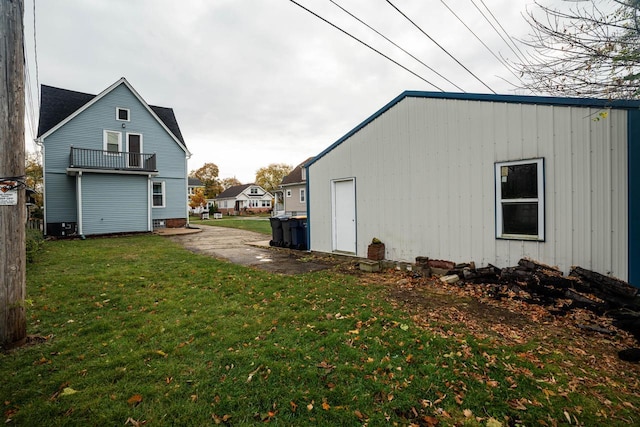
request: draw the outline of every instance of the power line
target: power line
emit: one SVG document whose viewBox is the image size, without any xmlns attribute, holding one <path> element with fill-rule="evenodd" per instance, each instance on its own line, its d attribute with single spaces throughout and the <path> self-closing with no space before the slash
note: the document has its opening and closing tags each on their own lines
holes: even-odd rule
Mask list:
<svg viewBox="0 0 640 427">
<path fill-rule="evenodd" d="M 470 0 L 471 2 L 478 11 L 489 24 L 500 38 L 502 39 L 507 46 L 514 54 L 520 61 L 524 61 L 513 48 L 491 21 L 484 13 L 479 7 L 474 0 Z M 496 19 L 488 8 L 487 9 L 494 19 L 502 29 L 509 39 L 510 37 L 508 34 Z M 485 7 L 486 9 L 486 4 Z"/>
<path fill-rule="evenodd" d="M 372 50 L 388 60 L 412 74 L 443 93 L 445 91 L 433 83 L 427 80 L 413 71 L 389 57 L 346 31 L 331 22 L 307 8 L 293 0 L 289 0 L 294 4 L 338 30 Z"/>
<path fill-rule="evenodd" d="M 465 91 L 446 77 L 431 67 L 409 52 L 394 42 L 374 28 L 353 14 L 337 3 L 333 0 L 328 0 L 333 4 L 349 15 L 383 38 L 397 48 L 418 62 L 437 75 L 455 87 L 462 92 L 466 92 Z"/>
<path fill-rule="evenodd" d="M 34 50 L 34 56 L 36 76 L 36 85 L 38 97 L 38 105 L 40 105 L 40 95 L 39 72 L 38 61 L 37 48 L 36 25 L 36 0 L 33 0 L 33 28 Z"/>
<path fill-rule="evenodd" d="M 444 52 L 470 74 L 483 85 L 493 93 L 496 94 L 496 92 L 492 89 L 477 76 L 466 67 L 457 59 L 430 36 L 404 13 L 389 0 L 386 0 L 393 8 L 410 22 Z"/>
<path fill-rule="evenodd" d="M 517 44 L 511 36 L 504 28 L 500 22 L 485 3 L 484 0 L 480 0 L 480 1 L 504 33 L 521 55 L 524 56 L 524 54 Z"/>
<path fill-rule="evenodd" d="M 499 62 L 515 77 L 522 83 L 524 83 L 520 77 L 516 74 L 503 58 L 499 57 L 475 32 L 458 16 L 444 0 L 440 0 L 441 2 L 466 29 L 488 50 L 495 59 Z"/>
</svg>

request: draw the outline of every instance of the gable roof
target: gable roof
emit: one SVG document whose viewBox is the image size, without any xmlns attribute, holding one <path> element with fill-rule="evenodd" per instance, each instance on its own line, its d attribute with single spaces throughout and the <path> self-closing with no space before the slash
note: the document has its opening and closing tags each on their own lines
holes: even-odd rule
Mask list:
<svg viewBox="0 0 640 427">
<path fill-rule="evenodd" d="M 193 177 L 188 177 L 188 186 L 199 187 L 204 187 L 204 185 L 201 181 L 200 179 Z"/>
<path fill-rule="evenodd" d="M 228 188 L 221 193 L 217 196 L 216 195 L 216 199 L 227 198 L 233 198 L 237 196 L 248 187 L 255 185 L 256 184 L 250 183 L 252 184 L 245 184 L 233 186 Z"/>
<path fill-rule="evenodd" d="M 632 110 L 640 109 L 640 100 L 619 100 L 588 98 L 576 98 L 541 96 L 502 95 L 496 94 L 461 93 L 441 92 L 413 91 L 405 91 L 403 92 L 361 123 L 309 161 L 306 165 L 307 169 L 309 167 L 370 123 L 400 102 L 406 98 L 424 98 L 456 100 L 513 103 L 556 106 L 567 106 L 601 108 L 603 109 L 608 108 Z"/>
<path fill-rule="evenodd" d="M 310 157 L 304 161 L 293 169 L 289 174 L 282 179 L 281 186 L 296 184 L 300 184 L 305 182 L 302 177 L 302 171 L 306 164 L 314 158 Z"/>
<path fill-rule="evenodd" d="M 43 138 L 49 135 L 120 85 L 124 84 L 161 125 L 185 151 L 189 155 L 185 142 L 177 122 L 173 109 L 165 107 L 153 106 L 147 104 L 133 88 L 124 77 L 123 77 L 99 94 L 95 95 L 45 85 L 41 85 L 41 100 L 39 122 L 37 136 Z"/>
</svg>

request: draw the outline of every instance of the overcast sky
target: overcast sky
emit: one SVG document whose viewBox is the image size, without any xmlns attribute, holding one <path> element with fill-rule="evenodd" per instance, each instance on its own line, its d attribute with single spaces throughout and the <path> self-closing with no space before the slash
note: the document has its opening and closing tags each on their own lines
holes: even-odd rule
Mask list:
<svg viewBox="0 0 640 427">
<path fill-rule="evenodd" d="M 25 42 L 33 103 L 37 115 L 37 73 L 39 83 L 88 93 L 97 94 L 124 75 L 148 104 L 173 108 L 190 152 L 189 171 L 211 161 L 219 166 L 221 178 L 236 176 L 243 183 L 253 182 L 256 170 L 272 163 L 286 163 L 294 166 L 330 145 L 405 90 L 446 91 L 461 91 L 414 60 L 326 0 L 297 0 L 304 5 L 422 76 L 423 81 L 287 0 L 35 0 L 35 50 L 33 0 L 25 0 Z M 503 94 L 524 93 L 515 89 L 516 78 L 437 0 L 395 0 L 391 1 L 430 36 L 483 82 L 473 77 L 384 0 L 334 0 L 338 4 L 385 35 L 466 92 L 489 93 L 489 88 Z M 515 55 L 474 6 L 474 2 L 489 17 L 485 4 L 512 38 L 523 38 L 530 29 L 521 15 L 532 6 L 531 0 L 446 0 L 446 4 L 497 54 L 514 61 Z M 542 0 L 547 5 L 561 0 Z"/>
</svg>

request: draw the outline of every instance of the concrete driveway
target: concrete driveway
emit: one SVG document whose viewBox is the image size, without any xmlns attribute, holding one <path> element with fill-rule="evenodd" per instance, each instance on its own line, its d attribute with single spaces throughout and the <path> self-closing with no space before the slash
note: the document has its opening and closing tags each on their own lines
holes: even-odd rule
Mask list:
<svg viewBox="0 0 640 427">
<path fill-rule="evenodd" d="M 219 259 L 223 259 L 233 263 L 256 268 L 274 273 L 289 274 L 299 274 L 331 268 L 334 264 L 328 260 L 323 260 L 317 257 L 311 257 L 309 252 L 269 247 L 269 236 L 255 232 L 231 228 L 203 225 L 198 225 L 199 230 L 187 229 L 168 229 L 160 230 L 156 233 L 162 235 L 182 245 L 187 249 L 195 253 L 205 254 Z"/>
</svg>

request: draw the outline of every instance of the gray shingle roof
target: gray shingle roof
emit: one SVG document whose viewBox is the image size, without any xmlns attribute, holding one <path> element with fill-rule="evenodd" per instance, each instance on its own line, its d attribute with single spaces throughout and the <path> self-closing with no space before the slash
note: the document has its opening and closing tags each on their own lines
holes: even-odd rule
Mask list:
<svg viewBox="0 0 640 427">
<path fill-rule="evenodd" d="M 46 85 L 41 85 L 41 101 L 38 131 L 37 135 L 41 136 L 76 111 L 93 99 L 96 95 L 89 94 L 55 87 Z M 170 108 L 148 105 L 158 117 L 180 142 L 186 146 L 172 108 Z"/>
<path fill-rule="evenodd" d="M 293 169 L 289 174 L 282 179 L 281 185 L 286 185 L 297 184 L 305 182 L 302 178 L 302 170 L 304 165 L 308 162 L 314 158 L 310 157 L 304 161 Z"/>
<path fill-rule="evenodd" d="M 233 198 L 237 196 L 248 187 L 255 185 L 256 184 L 250 183 L 252 184 L 246 184 L 229 187 L 217 196 L 216 199 L 229 198 Z"/>
</svg>

